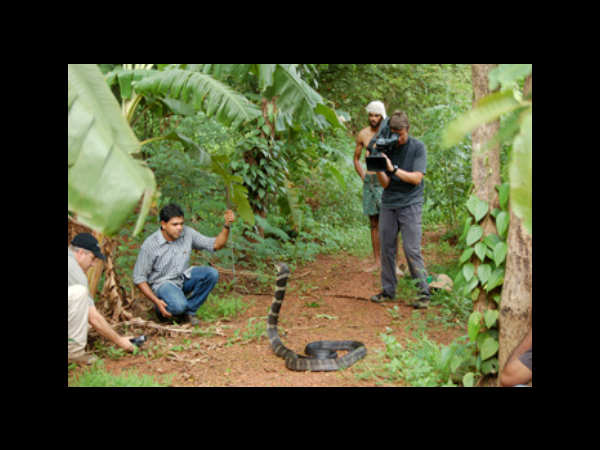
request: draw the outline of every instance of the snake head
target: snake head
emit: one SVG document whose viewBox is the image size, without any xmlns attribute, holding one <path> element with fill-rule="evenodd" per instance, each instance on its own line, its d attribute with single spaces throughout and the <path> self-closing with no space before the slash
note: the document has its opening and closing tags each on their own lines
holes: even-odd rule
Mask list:
<svg viewBox="0 0 600 450">
<path fill-rule="evenodd" d="M 282 262 L 278 262 L 274 264 L 277 270 L 278 275 L 280 275 L 284 273 L 288 273 L 290 272 L 288 267 L 287 264 L 286 264 Z"/>
</svg>

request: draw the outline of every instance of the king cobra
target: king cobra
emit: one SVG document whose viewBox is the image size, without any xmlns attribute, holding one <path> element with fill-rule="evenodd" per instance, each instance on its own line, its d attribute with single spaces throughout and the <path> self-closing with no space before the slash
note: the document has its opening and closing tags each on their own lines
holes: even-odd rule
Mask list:
<svg viewBox="0 0 600 450">
<path fill-rule="evenodd" d="M 278 356 L 284 359 L 286 368 L 296 371 L 334 371 L 348 367 L 366 356 L 367 351 L 363 343 L 356 341 L 317 341 L 307 344 L 305 350 L 306 356 L 297 354 L 284 346 L 278 334 L 277 328 L 279 313 L 285 294 L 286 285 L 290 274 L 289 269 L 285 263 L 276 263 L 277 277 L 274 295 L 267 321 L 267 333 L 273 352 Z M 344 356 L 338 357 L 336 350 L 349 350 Z"/>
</svg>

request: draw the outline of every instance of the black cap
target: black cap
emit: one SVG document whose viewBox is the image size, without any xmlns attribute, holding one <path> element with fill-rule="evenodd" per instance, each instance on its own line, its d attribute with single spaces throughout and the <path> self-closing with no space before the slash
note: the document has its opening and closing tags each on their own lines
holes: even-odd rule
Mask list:
<svg viewBox="0 0 600 450">
<path fill-rule="evenodd" d="M 75 236 L 71 242 L 71 245 L 85 249 L 91 251 L 96 257 L 101 259 L 106 260 L 105 256 L 101 252 L 97 240 L 94 236 L 89 233 L 80 233 Z"/>
</svg>

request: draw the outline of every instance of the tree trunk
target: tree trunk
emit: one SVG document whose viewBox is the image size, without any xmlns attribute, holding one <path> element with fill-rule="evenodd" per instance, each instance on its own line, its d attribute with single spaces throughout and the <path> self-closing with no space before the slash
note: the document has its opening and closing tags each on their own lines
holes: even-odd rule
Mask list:
<svg viewBox="0 0 600 450">
<path fill-rule="evenodd" d="M 124 290 L 116 273 L 114 265 L 114 259 L 118 242 L 114 239 L 110 239 L 106 237 L 103 242 L 102 251 L 106 258 L 105 267 L 105 279 L 101 296 L 105 300 L 103 301 L 105 316 L 113 322 L 117 322 L 123 320 L 131 320 L 133 316 L 130 312 L 126 310 L 132 302 L 132 298 L 127 298 Z"/>
<path fill-rule="evenodd" d="M 519 217 L 511 213 L 507 244 L 508 250 L 506 262 L 506 268 L 501 301 L 499 319 L 499 368 L 503 368 L 509 355 L 520 342 L 527 332 L 530 325 L 532 305 L 532 236 L 527 233 Z"/>
<path fill-rule="evenodd" d="M 511 353 L 524 337 L 531 325 L 532 299 L 532 236 L 527 233 L 520 218 L 511 212 L 511 215 L 507 241 L 508 249 L 505 275 L 500 308 L 499 321 L 499 351 L 498 360 L 500 369 L 502 369 Z M 526 81 L 524 91 L 524 98 L 531 94 L 532 87 L 532 80 L 531 75 Z"/>
<path fill-rule="evenodd" d="M 490 211 L 499 206 L 498 194 L 495 186 L 501 184 L 500 171 L 500 149 L 499 144 L 489 148 L 485 147 L 492 139 L 499 129 L 499 119 L 491 123 L 485 124 L 472 131 L 472 178 L 474 186 L 473 194 L 482 200 L 486 201 L 490 207 Z M 497 64 L 472 64 L 472 80 L 475 106 L 480 99 L 490 94 L 488 78 L 489 73 Z M 474 304 L 474 310 L 482 312 L 488 309 L 496 309 L 496 304 L 491 297 L 496 294 L 495 290 L 489 293 L 481 290 L 477 299 Z M 489 213 L 482 219 L 483 236 L 497 233 L 495 222 Z M 479 258 L 474 255 L 472 261 L 476 269 L 480 263 Z"/>
</svg>

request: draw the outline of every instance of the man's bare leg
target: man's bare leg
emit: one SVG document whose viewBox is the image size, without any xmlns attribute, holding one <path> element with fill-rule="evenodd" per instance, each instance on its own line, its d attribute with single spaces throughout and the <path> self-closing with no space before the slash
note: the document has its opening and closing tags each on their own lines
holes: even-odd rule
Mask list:
<svg viewBox="0 0 600 450">
<path fill-rule="evenodd" d="M 365 272 L 373 272 L 379 270 L 381 266 L 380 257 L 380 248 L 379 235 L 378 224 L 379 220 L 378 215 L 369 216 L 370 224 L 371 238 L 374 260 L 374 265 L 370 265 L 365 268 Z"/>
</svg>

